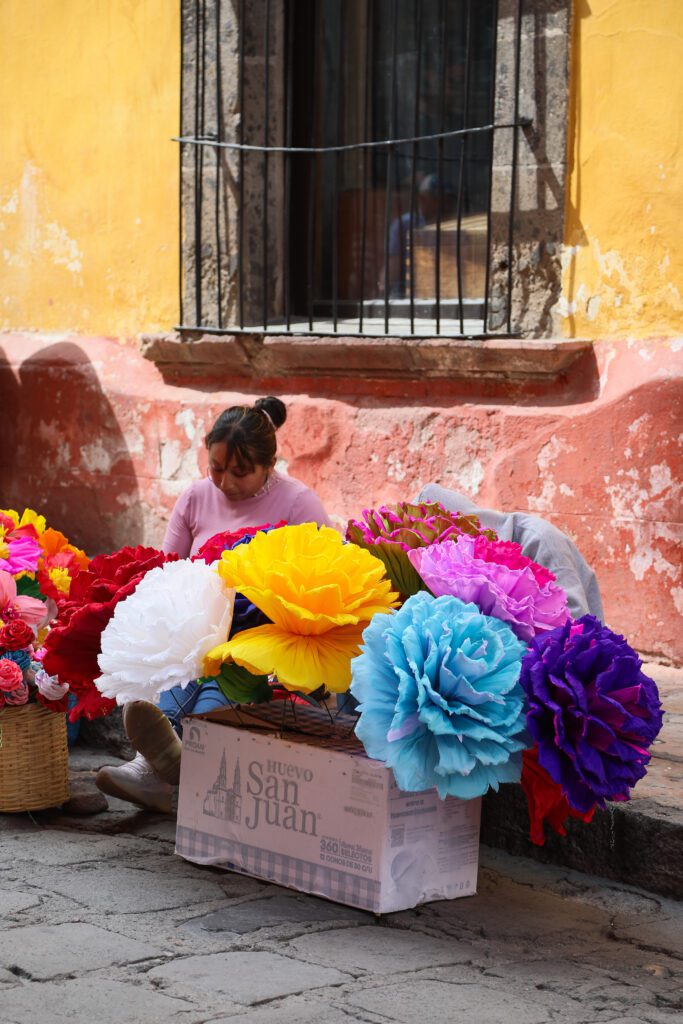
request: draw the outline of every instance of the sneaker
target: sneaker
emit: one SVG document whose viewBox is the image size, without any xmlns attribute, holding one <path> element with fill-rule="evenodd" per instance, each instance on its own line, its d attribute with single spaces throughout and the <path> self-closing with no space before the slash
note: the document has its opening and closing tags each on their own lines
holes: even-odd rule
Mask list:
<svg viewBox="0 0 683 1024">
<path fill-rule="evenodd" d="M 132 803 L 140 807 L 165 813 L 173 813 L 177 805 L 176 788 L 160 779 L 150 764 L 142 754 L 137 754 L 133 761 L 114 767 L 102 767 L 97 774 L 95 782 L 99 790 L 106 794 Z"/>
<path fill-rule="evenodd" d="M 123 711 L 123 722 L 125 730 L 134 749 L 144 755 L 154 771 L 160 779 L 173 786 L 177 786 L 179 782 L 182 745 L 169 720 L 157 706 L 145 701 L 137 701 L 125 705 Z"/>
</svg>

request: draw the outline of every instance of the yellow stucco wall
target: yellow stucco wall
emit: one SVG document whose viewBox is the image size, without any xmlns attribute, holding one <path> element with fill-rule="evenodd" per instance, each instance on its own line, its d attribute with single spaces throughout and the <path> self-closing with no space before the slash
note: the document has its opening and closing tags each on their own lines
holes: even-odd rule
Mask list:
<svg viewBox="0 0 683 1024">
<path fill-rule="evenodd" d="M 571 64 L 571 107 L 569 127 L 569 176 L 561 317 L 566 334 L 591 338 L 640 338 L 682 334 L 683 328 L 683 0 L 575 0 Z"/>
<path fill-rule="evenodd" d="M 177 319 L 178 241 L 178 152 L 171 139 L 179 130 L 179 0 L 2 0 L 0 7 L 0 109 L 2 113 L 2 158 L 0 162 L 0 327 L 49 331 L 73 330 L 121 337 L 172 326 Z"/>
</svg>

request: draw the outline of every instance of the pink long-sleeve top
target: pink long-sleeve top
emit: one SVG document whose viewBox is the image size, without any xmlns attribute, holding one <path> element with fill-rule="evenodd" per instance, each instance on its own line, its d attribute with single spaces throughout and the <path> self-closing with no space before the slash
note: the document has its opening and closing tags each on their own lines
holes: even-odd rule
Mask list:
<svg viewBox="0 0 683 1024">
<path fill-rule="evenodd" d="M 230 531 L 284 520 L 291 525 L 314 521 L 319 525 L 332 525 L 321 501 L 315 492 L 299 481 L 274 471 L 269 478 L 267 490 L 245 500 L 233 502 L 207 478 L 191 484 L 178 499 L 171 514 L 162 546 L 164 553 L 176 552 L 183 558 L 194 555 L 205 541 L 219 532 Z"/>
</svg>

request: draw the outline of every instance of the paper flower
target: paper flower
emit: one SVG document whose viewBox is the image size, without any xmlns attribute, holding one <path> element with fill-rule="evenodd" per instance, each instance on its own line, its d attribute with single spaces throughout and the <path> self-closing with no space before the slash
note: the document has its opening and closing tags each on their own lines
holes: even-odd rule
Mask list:
<svg viewBox="0 0 683 1024">
<path fill-rule="evenodd" d="M 472 550 L 473 556 L 486 562 L 504 565 L 513 570 L 530 569 L 539 586 L 556 581 L 556 577 L 550 570 L 522 554 L 522 545 L 512 541 L 491 540 L 483 535 L 475 538 Z"/>
<path fill-rule="evenodd" d="M 8 623 L 0 629 L 0 649 L 4 649 L 10 651 L 16 651 L 26 649 L 33 643 L 35 636 L 33 629 L 21 619 L 16 619 Z"/>
<path fill-rule="evenodd" d="M 662 713 L 656 683 L 641 672 L 641 661 L 622 636 L 614 633 L 590 614 L 535 639 L 523 660 L 520 682 L 528 697 L 527 723 L 530 733 L 538 745 L 538 762 L 560 787 L 571 808 L 586 813 L 596 804 L 602 808 L 607 800 L 629 799 L 630 790 L 645 773 L 650 756 L 647 750 L 661 729 Z"/>
<path fill-rule="evenodd" d="M 13 537 L 8 533 L 4 537 L 0 537 L 0 570 L 12 575 L 16 575 L 22 572 L 35 572 L 42 554 L 42 550 L 37 540 L 28 536 L 21 536 Z"/>
<path fill-rule="evenodd" d="M 507 623 L 520 639 L 528 643 L 537 632 L 550 630 L 566 621 L 568 614 L 565 593 L 557 584 L 549 580 L 540 584 L 535 571 L 527 564 L 522 564 L 521 549 L 515 561 L 516 567 L 511 567 L 510 544 L 506 543 L 500 551 L 502 561 L 495 561 L 498 542 L 487 541 L 483 546 L 481 539 L 463 536 L 456 541 L 450 541 L 409 552 L 408 557 L 424 582 L 435 596 L 448 595 L 455 596 L 466 602 L 473 602 L 485 614 L 494 616 Z"/>
<path fill-rule="evenodd" d="M 79 717 L 94 718 L 108 714 L 115 706 L 115 701 L 103 696 L 94 685 L 94 679 L 101 673 L 97 661 L 101 648 L 101 636 L 113 613 L 118 602 L 131 594 L 148 571 L 169 561 L 177 561 L 177 555 L 167 555 L 155 549 L 139 546 L 135 548 L 125 547 L 112 554 L 94 558 L 88 567 L 73 579 L 68 599 L 60 605 L 57 621 L 45 639 L 43 663 L 46 671 L 63 682 L 67 682 L 78 700 L 69 713 L 70 721 L 76 721 Z"/>
<path fill-rule="evenodd" d="M 235 531 L 228 531 L 216 534 L 207 540 L 199 549 L 193 560 L 201 559 L 210 564 L 219 559 L 224 550 L 229 550 L 241 543 L 248 543 L 258 532 L 266 532 L 287 525 L 286 521 L 282 520 L 274 524 L 265 524 L 253 527 L 248 527 Z"/>
<path fill-rule="evenodd" d="M 12 660 L 3 657 L 0 661 L 0 708 L 5 705 L 22 705 L 28 701 L 28 689 L 24 681 L 22 669 Z"/>
<path fill-rule="evenodd" d="M 46 614 L 45 604 L 39 599 L 23 595 L 17 595 L 17 584 L 14 578 L 7 572 L 0 572 L 0 618 L 5 624 L 18 619 L 30 625 L 37 625 L 42 622 Z"/>
<path fill-rule="evenodd" d="M 60 683 L 56 678 L 48 675 L 43 668 L 38 668 L 35 673 L 34 682 L 40 694 L 46 701 L 53 702 L 58 701 L 65 697 L 69 690 L 68 683 Z"/>
<path fill-rule="evenodd" d="M 379 561 L 358 547 L 345 543 L 335 530 L 306 523 L 257 534 L 248 545 L 241 545 L 223 554 L 217 570 L 228 585 L 240 592 L 271 620 L 271 624 L 245 630 L 209 654 L 207 674 L 215 673 L 220 662 L 230 659 L 257 675 L 274 673 L 283 685 L 292 690 L 312 691 L 323 683 L 331 690 L 342 693 L 350 683 L 350 659 L 358 653 L 363 628 L 376 612 L 385 612 L 395 604 L 396 597 Z"/>
<path fill-rule="evenodd" d="M 465 534 L 477 535 L 483 532 L 488 538 L 495 539 L 495 531 L 481 529 L 477 516 L 450 512 L 437 502 L 417 504 L 404 502 L 391 506 L 383 506 L 377 510 L 365 509 L 361 520 L 349 520 L 346 536 L 350 542 L 368 550 L 384 564 L 388 575 L 394 587 L 405 597 L 426 588 L 407 557 L 407 552 Z"/>
<path fill-rule="evenodd" d="M 477 797 L 504 782 L 519 781 L 521 769 L 521 751 L 527 746 L 523 707 L 524 695 L 518 683 L 520 660 L 525 647 L 502 621 L 481 614 L 476 607 L 449 596 L 435 598 L 423 591 L 409 598 L 401 609 L 392 615 L 376 615 L 363 634 L 363 653 L 352 662 L 351 694 L 359 700 L 360 717 L 355 730 L 369 755 L 391 767 L 400 790 L 421 791 L 436 786 L 441 797 L 452 795 L 466 799 Z"/>
<path fill-rule="evenodd" d="M 28 527 L 34 536 L 39 537 L 46 530 L 46 520 L 44 516 L 29 508 L 25 508 L 21 516 L 13 509 L 8 509 L 0 510 L 0 529 L 4 524 L 8 529 L 17 530 L 22 530 Z"/>
<path fill-rule="evenodd" d="M 544 821 L 558 834 L 564 837 L 567 833 L 564 824 L 567 818 L 571 817 L 589 823 L 593 818 L 595 807 L 586 812 L 578 812 L 570 806 L 559 785 L 554 782 L 538 762 L 538 747 L 523 751 L 522 758 L 523 762 L 521 780 L 521 784 L 527 799 L 530 825 L 530 839 L 536 845 L 541 846 L 545 844 Z"/>
<path fill-rule="evenodd" d="M 160 692 L 178 685 L 182 686 L 203 675 L 203 662 L 207 652 L 227 639 L 232 617 L 234 591 L 228 588 L 212 567 L 203 562 L 183 560 L 168 563 L 147 573 L 131 595 L 119 602 L 101 637 L 101 652 L 98 659 L 101 675 L 94 682 L 100 692 L 122 704 L 132 700 L 154 700 Z"/>
</svg>

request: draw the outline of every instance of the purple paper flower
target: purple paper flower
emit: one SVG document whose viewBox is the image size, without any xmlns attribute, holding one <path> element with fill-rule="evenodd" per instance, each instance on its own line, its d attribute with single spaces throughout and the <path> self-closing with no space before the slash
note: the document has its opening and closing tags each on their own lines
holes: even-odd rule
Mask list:
<svg viewBox="0 0 683 1024">
<path fill-rule="evenodd" d="M 641 661 L 622 636 L 616 634 L 591 615 L 586 615 L 534 640 L 522 663 L 520 682 L 528 697 L 527 725 L 538 746 L 538 762 L 561 787 L 571 807 L 585 813 L 595 804 L 603 807 L 606 800 L 627 800 L 630 790 L 645 773 L 651 755 L 646 751 L 661 729 L 662 713 L 656 683 L 641 672 Z"/>
<path fill-rule="evenodd" d="M 521 564 L 517 566 L 510 564 L 509 545 L 501 544 L 501 562 L 490 561 L 495 555 L 496 543 L 488 543 L 485 557 L 477 557 L 478 538 L 462 536 L 455 540 L 408 552 L 408 558 L 434 596 L 453 595 L 467 603 L 472 602 L 485 614 L 498 618 L 507 623 L 520 640 L 528 642 L 538 633 L 551 630 L 565 622 L 568 617 L 566 596 L 561 587 L 551 580 L 540 582 L 530 565 Z"/>
</svg>

